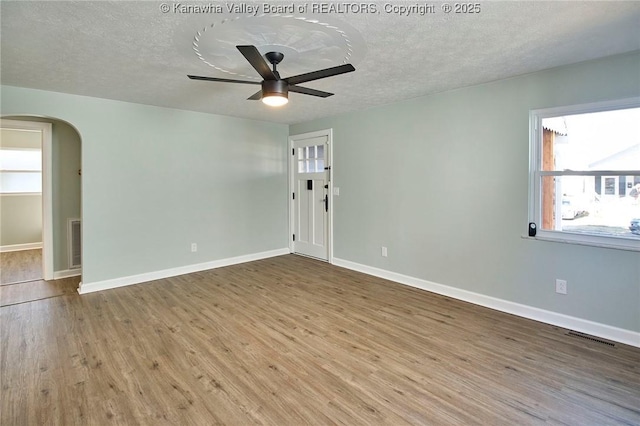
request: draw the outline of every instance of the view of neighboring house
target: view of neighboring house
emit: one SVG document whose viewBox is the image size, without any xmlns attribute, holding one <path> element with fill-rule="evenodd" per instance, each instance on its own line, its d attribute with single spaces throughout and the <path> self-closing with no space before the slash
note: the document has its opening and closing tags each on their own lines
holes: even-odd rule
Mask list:
<svg viewBox="0 0 640 426">
<path fill-rule="evenodd" d="M 563 175 L 544 178 L 541 187 L 543 201 L 543 229 L 590 233 L 632 236 L 628 228 L 630 219 L 640 216 L 636 198 L 628 196 L 633 187 L 640 182 L 640 175 L 629 174 L 628 170 L 637 170 L 640 160 L 640 109 L 631 108 L 626 110 L 553 117 L 542 119 L 544 145 L 543 152 L 544 170 L 555 171 Z"/>
<path fill-rule="evenodd" d="M 588 170 L 632 170 L 638 167 L 640 163 L 640 142 L 607 157 L 603 158 L 588 165 Z M 633 186 L 640 183 L 640 176 L 633 176 L 621 175 L 619 176 L 603 176 L 599 179 L 595 179 L 593 188 L 596 193 L 602 196 L 622 197 L 628 195 Z"/>
</svg>

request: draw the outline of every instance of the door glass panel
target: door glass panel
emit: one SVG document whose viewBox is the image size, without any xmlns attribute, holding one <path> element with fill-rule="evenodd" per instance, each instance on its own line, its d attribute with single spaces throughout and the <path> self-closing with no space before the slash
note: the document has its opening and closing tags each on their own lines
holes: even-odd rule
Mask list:
<svg viewBox="0 0 640 426">
<path fill-rule="evenodd" d="M 298 148 L 297 160 L 298 166 L 298 173 L 315 173 L 324 171 L 325 167 L 324 155 L 325 153 L 324 145 L 317 145 Z"/>
<path fill-rule="evenodd" d="M 615 178 L 611 177 L 606 177 L 605 180 L 605 194 L 608 195 L 615 195 Z"/>
</svg>

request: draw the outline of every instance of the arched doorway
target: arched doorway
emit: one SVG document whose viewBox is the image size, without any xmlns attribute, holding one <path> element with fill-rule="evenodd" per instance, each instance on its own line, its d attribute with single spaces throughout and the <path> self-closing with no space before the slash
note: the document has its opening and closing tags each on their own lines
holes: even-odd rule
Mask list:
<svg viewBox="0 0 640 426">
<path fill-rule="evenodd" d="M 40 243 L 41 271 L 25 270 L 13 276 L 14 281 L 33 279 L 53 280 L 81 275 L 81 138 L 79 132 L 69 123 L 55 118 L 21 115 L 2 117 L 2 126 L 3 136 L 8 135 L 12 137 L 3 139 L 1 148 L 13 158 L 20 157 L 33 159 L 33 141 L 25 144 L 20 135 L 34 136 L 41 141 L 40 149 L 41 167 L 39 171 L 32 170 L 34 165 L 27 164 L 25 170 L 17 170 L 13 173 L 3 173 L 2 200 L 3 218 L 1 225 L 3 231 L 10 229 L 28 231 L 23 236 L 18 232 L 9 233 L 11 238 L 0 242 L 1 255 L 14 250 L 28 250 Z M 33 183 L 33 178 L 38 172 L 41 176 L 41 188 L 19 183 L 29 180 Z M 40 216 L 41 237 L 40 241 L 33 241 L 38 224 L 35 216 Z M 33 198 L 41 197 L 39 215 L 29 210 L 34 208 Z M 33 256 L 17 256 L 33 263 Z M 22 176 L 30 176 L 31 179 L 20 179 Z M 23 222 L 9 223 L 9 219 Z M 3 286 L 6 281 L 5 277 L 1 277 Z M 38 278 L 33 274 L 40 272 Z M 32 274 L 27 277 L 24 273 Z"/>
</svg>

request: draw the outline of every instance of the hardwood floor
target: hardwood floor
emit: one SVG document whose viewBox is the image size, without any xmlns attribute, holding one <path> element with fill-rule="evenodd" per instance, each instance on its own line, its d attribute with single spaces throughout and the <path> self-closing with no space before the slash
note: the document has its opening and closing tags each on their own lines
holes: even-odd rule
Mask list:
<svg viewBox="0 0 640 426">
<path fill-rule="evenodd" d="M 72 277 L 63 279 L 48 281 L 40 280 L 30 281 L 0 286 L 0 307 L 17 304 L 30 302 L 43 299 L 65 295 L 72 295 L 77 294 L 77 290 L 80 282 L 80 277 Z"/>
<path fill-rule="evenodd" d="M 12 284 L 14 283 L 42 279 L 42 249 L 35 249 L 33 250 L 26 250 L 0 253 L 0 285 Z"/>
<path fill-rule="evenodd" d="M 194 425 L 409 424 L 470 424 L 495 425 L 560 424 L 583 425 L 640 424 L 640 349 L 620 344 L 608 345 L 567 335 L 565 330 L 443 297 L 298 256 L 290 255 L 81 296 L 72 294 L 0 308 L 1 350 L 0 370 L 2 386 L 0 424 L 7 425 L 190 424 Z"/>
</svg>

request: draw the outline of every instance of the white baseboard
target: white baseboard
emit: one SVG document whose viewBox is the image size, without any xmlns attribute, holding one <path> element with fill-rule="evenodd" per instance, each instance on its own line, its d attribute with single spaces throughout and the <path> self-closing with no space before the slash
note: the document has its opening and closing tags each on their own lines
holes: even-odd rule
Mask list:
<svg viewBox="0 0 640 426">
<path fill-rule="evenodd" d="M 288 247 L 274 250 L 257 253 L 218 260 L 197 264 L 146 273 L 90 283 L 81 283 L 78 289 L 79 294 L 85 294 L 93 292 L 105 290 L 166 278 L 207 270 L 273 257 L 291 253 Z"/>
<path fill-rule="evenodd" d="M 83 270 L 79 269 L 66 269 L 68 270 L 54 271 L 54 275 L 53 279 L 56 280 L 70 277 L 81 276 Z"/>
<path fill-rule="evenodd" d="M 0 246 L 0 252 L 7 252 L 20 251 L 37 249 L 41 249 L 44 243 L 40 242 L 36 242 L 34 243 L 29 243 L 10 245 Z"/>
<path fill-rule="evenodd" d="M 341 259 L 333 258 L 333 264 L 342 267 L 417 288 L 507 313 L 568 329 L 577 331 L 633 346 L 640 347 L 640 333 L 566 315 L 481 294 L 412 277 L 389 271 Z"/>
</svg>

